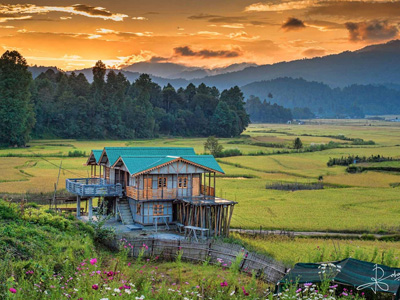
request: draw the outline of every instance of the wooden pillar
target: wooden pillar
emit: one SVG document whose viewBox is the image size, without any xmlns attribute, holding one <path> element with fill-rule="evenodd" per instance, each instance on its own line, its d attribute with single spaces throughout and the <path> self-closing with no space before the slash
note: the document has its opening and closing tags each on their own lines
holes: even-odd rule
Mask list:
<svg viewBox="0 0 400 300">
<path fill-rule="evenodd" d="M 90 197 L 89 200 L 89 209 L 88 213 L 89 221 L 91 221 L 93 216 L 93 212 L 92 199 L 94 198 Z"/>
<path fill-rule="evenodd" d="M 96 177 L 96 167 L 98 166 L 94 165 L 94 177 Z"/>
<path fill-rule="evenodd" d="M 216 194 L 216 174 L 214 171 L 214 195 L 213 195 L 215 198 Z"/>
<path fill-rule="evenodd" d="M 77 208 L 76 215 L 79 219 L 80 215 L 81 201 L 81 198 L 78 194 L 77 199 Z"/>
<path fill-rule="evenodd" d="M 211 172 L 209 172 L 209 181 L 208 188 L 209 190 L 208 195 L 211 196 Z"/>
<path fill-rule="evenodd" d="M 91 177 L 93 177 L 93 165 L 91 165 Z"/>
<path fill-rule="evenodd" d="M 101 164 L 100 166 L 99 164 L 99 175 L 100 179 L 102 176 L 101 172 L 102 168 Z"/>
<path fill-rule="evenodd" d="M 230 211 L 227 227 L 227 237 L 229 237 L 230 225 L 233 212 L 234 206 L 235 205 L 230 205 Z"/>
</svg>

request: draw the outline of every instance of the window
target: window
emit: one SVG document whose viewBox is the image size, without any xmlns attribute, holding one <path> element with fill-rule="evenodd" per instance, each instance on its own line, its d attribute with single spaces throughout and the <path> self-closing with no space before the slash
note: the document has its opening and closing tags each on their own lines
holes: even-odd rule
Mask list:
<svg viewBox="0 0 400 300">
<path fill-rule="evenodd" d="M 187 188 L 187 183 L 188 179 L 187 176 L 181 176 L 183 177 L 178 177 L 178 188 Z"/>
<path fill-rule="evenodd" d="M 141 205 L 139 202 L 136 206 L 136 213 L 137 215 L 141 215 Z"/>
<path fill-rule="evenodd" d="M 164 207 L 161 203 L 160 205 L 153 205 L 153 215 L 155 216 L 159 216 L 163 215 L 163 211 Z"/>
<path fill-rule="evenodd" d="M 110 169 L 109 167 L 105 167 L 104 172 L 105 170 L 104 175 L 104 176 L 107 182 L 109 182 L 110 178 Z"/>
<path fill-rule="evenodd" d="M 158 180 L 158 188 L 162 188 L 167 187 L 167 178 L 165 177 L 159 177 Z"/>
</svg>

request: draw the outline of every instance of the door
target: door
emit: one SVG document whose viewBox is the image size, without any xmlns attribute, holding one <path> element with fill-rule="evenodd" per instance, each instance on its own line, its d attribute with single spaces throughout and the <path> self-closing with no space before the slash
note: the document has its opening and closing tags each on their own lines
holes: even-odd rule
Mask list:
<svg viewBox="0 0 400 300">
<path fill-rule="evenodd" d="M 193 182 L 192 196 L 199 196 L 200 194 L 200 178 L 198 177 L 194 177 L 192 178 Z"/>
<path fill-rule="evenodd" d="M 152 178 L 144 178 L 144 198 L 147 199 L 151 199 L 153 197 L 152 188 Z"/>
</svg>

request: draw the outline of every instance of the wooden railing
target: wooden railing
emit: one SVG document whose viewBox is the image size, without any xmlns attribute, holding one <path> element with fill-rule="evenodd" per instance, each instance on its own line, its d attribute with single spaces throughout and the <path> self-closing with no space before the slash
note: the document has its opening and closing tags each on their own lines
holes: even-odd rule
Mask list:
<svg viewBox="0 0 400 300">
<path fill-rule="evenodd" d="M 203 185 L 201 185 L 201 194 L 209 196 L 214 196 L 215 198 L 215 188 L 213 187 L 206 186 L 206 187 Z"/>
<path fill-rule="evenodd" d="M 138 189 L 132 186 L 128 186 L 124 189 L 126 189 L 126 195 L 131 198 L 137 200 L 147 200 L 168 199 L 176 199 L 179 194 L 178 189 L 174 188 L 170 189 L 166 188 L 162 189 Z"/>
<path fill-rule="evenodd" d="M 121 184 L 108 184 L 105 178 L 78 178 L 74 179 L 66 179 L 66 187 L 67 191 L 80 196 L 94 197 L 107 196 L 122 196 L 122 188 Z"/>
</svg>

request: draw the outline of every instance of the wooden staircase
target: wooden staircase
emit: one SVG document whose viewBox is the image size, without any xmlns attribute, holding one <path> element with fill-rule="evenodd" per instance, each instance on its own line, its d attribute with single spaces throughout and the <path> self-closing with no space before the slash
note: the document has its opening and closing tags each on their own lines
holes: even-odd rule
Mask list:
<svg viewBox="0 0 400 300">
<path fill-rule="evenodd" d="M 129 204 L 128 200 L 125 198 L 121 198 L 118 204 L 118 210 L 123 224 L 126 225 L 130 225 L 134 224 L 134 223 L 131 210 Z"/>
</svg>

